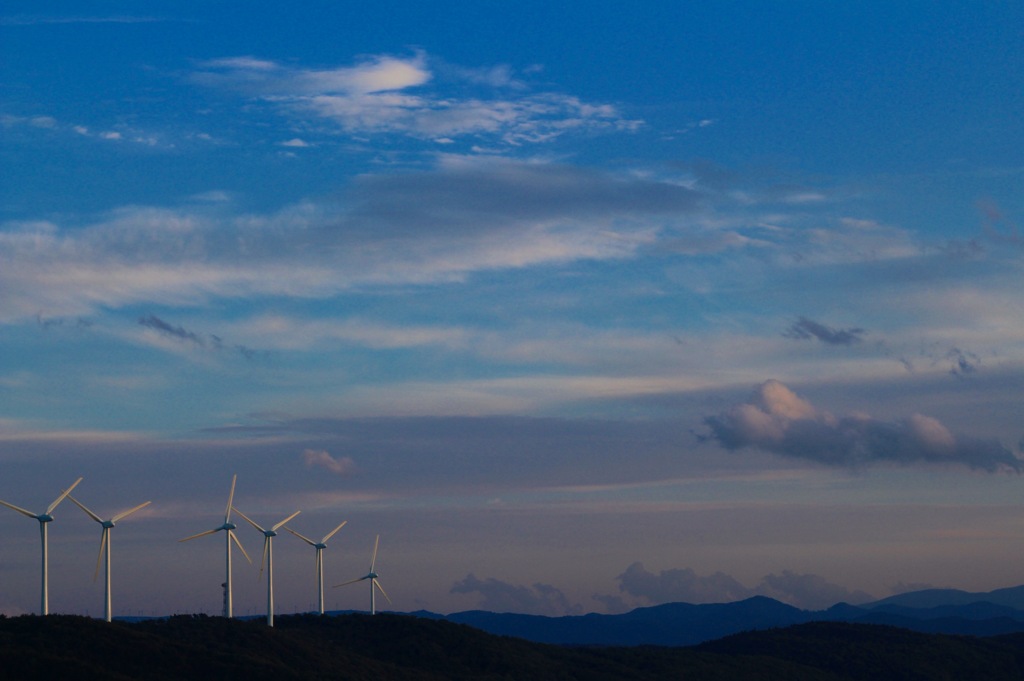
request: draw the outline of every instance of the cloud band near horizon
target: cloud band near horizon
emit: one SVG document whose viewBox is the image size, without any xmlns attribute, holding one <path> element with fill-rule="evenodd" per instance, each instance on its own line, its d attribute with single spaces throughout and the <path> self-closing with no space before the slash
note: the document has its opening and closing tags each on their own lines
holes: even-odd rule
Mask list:
<svg viewBox="0 0 1024 681">
<path fill-rule="evenodd" d="M 865 414 L 837 417 L 801 398 L 778 380 L 769 380 L 758 387 L 747 402 L 735 405 L 722 413 L 705 418 L 704 422 L 711 430 L 711 437 L 727 450 L 755 448 L 788 457 L 802 459 L 830 466 L 857 467 L 882 463 L 906 465 L 921 464 L 954 464 L 991 472 L 1004 471 L 1021 472 L 1024 462 L 995 439 L 982 439 L 953 433 L 937 419 L 917 413 L 896 421 L 882 421 Z"/>
</svg>

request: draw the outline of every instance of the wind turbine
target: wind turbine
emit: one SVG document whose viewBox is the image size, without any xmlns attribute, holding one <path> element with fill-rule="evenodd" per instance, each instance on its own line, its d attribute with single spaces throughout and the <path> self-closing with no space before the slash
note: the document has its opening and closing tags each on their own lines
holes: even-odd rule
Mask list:
<svg viewBox="0 0 1024 681">
<path fill-rule="evenodd" d="M 326 547 L 326 542 L 348 522 L 344 521 L 326 535 L 320 542 L 315 542 L 288 527 L 283 528 L 315 548 L 316 552 L 316 565 L 318 588 L 318 603 L 320 616 L 324 614 L 323 568 L 323 561 L 322 552 Z"/>
<path fill-rule="evenodd" d="M 110 529 L 114 527 L 116 522 L 149 505 L 150 500 L 131 509 L 114 516 L 108 520 L 104 520 L 86 507 L 73 496 L 68 495 L 69 499 L 85 512 L 90 517 L 101 525 L 101 540 L 94 581 L 98 575 L 100 563 L 105 558 L 105 598 L 104 615 L 107 622 L 112 622 L 111 593 L 111 546 Z"/>
<path fill-rule="evenodd" d="M 335 585 L 335 587 L 339 587 L 370 579 L 370 595 L 371 615 L 375 615 L 375 588 L 378 589 L 390 605 L 390 599 L 378 581 L 378 575 L 375 571 L 375 562 L 379 544 L 379 533 L 376 538 L 372 556 L 370 570 L 368 574 L 364 576 L 341 584 Z"/>
<path fill-rule="evenodd" d="M 22 508 L 0 500 L 0 504 L 31 518 L 35 519 L 39 522 L 41 539 L 42 555 L 41 598 L 40 615 L 48 615 L 48 568 L 47 535 L 47 524 L 54 520 L 52 513 L 59 503 L 84 479 L 80 476 L 75 482 L 50 504 L 44 513 L 36 514 Z"/>
<path fill-rule="evenodd" d="M 233 531 L 238 527 L 230 521 L 233 499 L 237 478 L 235 474 L 232 479 L 231 489 L 225 513 L 223 524 L 213 529 L 179 540 L 181 542 L 212 534 L 223 530 L 226 534 L 226 570 L 224 610 L 224 616 L 230 619 L 233 615 L 232 586 L 232 569 L 231 546 L 233 540 L 248 561 L 253 563 Z"/>
<path fill-rule="evenodd" d="M 266 562 L 268 576 L 267 583 L 267 625 L 273 627 L 274 612 L 273 587 L 272 538 L 278 534 L 276 530 L 298 515 L 302 511 L 297 511 L 269 529 L 264 529 L 236 508 L 235 511 L 259 531 L 263 533 L 264 537 L 263 559 L 261 560 L 260 575 L 262 577 L 263 566 Z"/>
</svg>

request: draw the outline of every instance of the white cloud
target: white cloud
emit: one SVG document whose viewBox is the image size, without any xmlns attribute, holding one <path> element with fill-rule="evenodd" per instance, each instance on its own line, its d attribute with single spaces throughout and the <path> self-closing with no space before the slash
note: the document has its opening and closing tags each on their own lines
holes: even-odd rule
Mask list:
<svg viewBox="0 0 1024 681">
<path fill-rule="evenodd" d="M 171 305 L 201 305 L 217 297 L 242 298 L 264 295 L 323 297 L 357 286 L 431 283 L 460 280 L 474 272 L 586 260 L 629 258 L 658 231 L 647 219 L 668 212 L 688 212 L 696 201 L 693 191 L 674 186 L 581 171 L 568 167 L 480 160 L 472 164 L 452 163 L 435 172 L 389 177 L 364 176 L 341 204 L 300 203 L 273 214 L 224 218 L 213 208 L 168 209 L 133 206 L 114 211 L 101 222 L 68 230 L 51 223 L 9 223 L 0 230 L 0 285 L 6 294 L 0 301 L 0 318 L 86 314 L 98 307 L 118 307 L 143 302 Z"/>
<path fill-rule="evenodd" d="M 303 75 L 310 91 L 324 93 L 335 92 L 362 93 L 366 94 L 387 91 L 400 90 L 421 85 L 430 80 L 431 74 L 425 69 L 423 55 L 418 55 L 411 59 L 401 59 L 385 56 L 375 58 L 357 67 L 320 71 L 306 71 Z"/>
<path fill-rule="evenodd" d="M 235 57 L 204 62 L 193 78 L 198 84 L 238 90 L 278 106 L 294 117 L 327 119 L 349 134 L 395 133 L 420 138 L 448 138 L 487 135 L 511 144 L 542 142 L 575 130 L 635 130 L 641 121 L 624 119 L 613 105 L 586 103 L 572 96 L 555 93 L 528 94 L 522 83 L 513 78 L 507 66 L 468 70 L 441 64 L 441 72 L 463 91 L 467 85 L 506 89 L 516 97 L 496 97 L 493 93 L 453 96 L 444 92 L 445 83 L 434 84 L 435 74 L 425 53 L 419 52 L 410 57 L 375 56 L 353 66 L 323 69 L 298 68 L 252 57 Z"/>
</svg>

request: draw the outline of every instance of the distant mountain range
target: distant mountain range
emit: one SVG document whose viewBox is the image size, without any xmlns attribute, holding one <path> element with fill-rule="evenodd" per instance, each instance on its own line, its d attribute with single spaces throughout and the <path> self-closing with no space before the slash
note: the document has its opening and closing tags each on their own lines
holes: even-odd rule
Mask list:
<svg viewBox="0 0 1024 681">
<path fill-rule="evenodd" d="M 4 680 L 57 678 L 168 681 L 184 678 L 244 678 L 250 681 L 334 679 L 445 681 L 509 678 L 543 681 L 682 678 L 707 681 L 760 680 L 875 681 L 882 679 L 1024 679 L 1024 590 L 1024 586 L 984 593 L 943 590 L 917 591 L 858 606 L 842 603 L 822 611 L 802 610 L 763 596 L 721 605 L 675 603 L 636 609 L 625 614 L 552 617 L 473 611 L 444 615 L 426 612 L 394 614 L 331 613 L 330 618 L 307 614 L 278 617 L 272 629 L 259 618 L 228 619 L 195 614 L 160 618 L 120 618 L 112 624 L 80 616 L 0 616 L 0 675 Z"/>
<path fill-rule="evenodd" d="M 470 626 L 494 634 L 517 637 L 540 643 L 579 645 L 633 646 L 640 645 L 689 646 L 746 631 L 773 629 L 811 622 L 834 622 L 889 625 L 920 632 L 982 636 L 1024 632 L 1024 585 L 982 593 L 974 593 L 950 589 L 931 589 L 906 593 L 858 606 L 842 603 L 822 611 L 802 610 L 761 595 L 733 603 L 711 604 L 674 603 L 636 609 L 625 614 L 611 615 L 594 614 L 558 617 L 472 611 L 441 615 L 422 611 L 410 614 L 431 619 L 441 619 Z"/>
</svg>

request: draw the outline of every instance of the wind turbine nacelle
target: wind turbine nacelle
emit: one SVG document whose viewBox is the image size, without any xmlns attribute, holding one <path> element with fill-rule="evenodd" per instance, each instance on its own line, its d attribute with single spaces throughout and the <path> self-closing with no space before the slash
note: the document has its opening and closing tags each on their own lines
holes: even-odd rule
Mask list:
<svg viewBox="0 0 1024 681">
<path fill-rule="evenodd" d="M 229 531 L 237 529 L 237 524 L 230 522 L 225 522 L 218 530 L 225 530 Z"/>
<path fill-rule="evenodd" d="M 43 513 L 45 514 L 40 514 L 35 517 L 41 523 L 53 522 L 54 518 L 52 515 Z"/>
<path fill-rule="evenodd" d="M 115 526 L 115 523 L 111 520 L 106 520 L 101 523 L 101 527 L 106 528 L 104 529 L 109 529 Z"/>
<path fill-rule="evenodd" d="M 277 536 L 277 532 L 273 530 L 265 530 L 264 532 L 265 536 L 269 538 L 272 537 Z"/>
<path fill-rule="evenodd" d="M 321 542 L 321 543 L 314 544 L 314 548 L 321 550 L 326 549 L 326 544 Z"/>
</svg>

